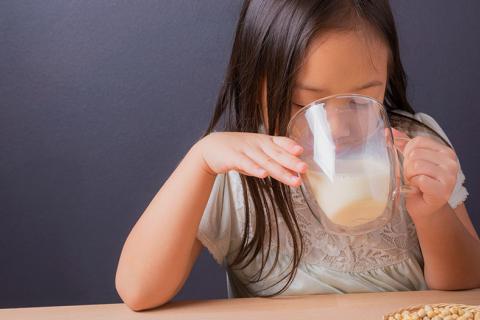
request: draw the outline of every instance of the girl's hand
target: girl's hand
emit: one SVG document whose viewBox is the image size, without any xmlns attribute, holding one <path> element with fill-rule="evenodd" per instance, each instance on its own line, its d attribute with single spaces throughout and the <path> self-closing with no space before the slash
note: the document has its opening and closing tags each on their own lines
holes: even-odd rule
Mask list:
<svg viewBox="0 0 480 320">
<path fill-rule="evenodd" d="M 288 185 L 295 187 L 301 185 L 301 180 L 297 173 L 304 173 L 308 165 L 297 157 L 303 152 L 303 148 L 294 141 L 286 137 L 272 136 L 254 133 L 226 132 L 212 133 L 205 137 L 197 143 L 196 147 L 198 147 L 204 163 L 204 169 L 209 173 L 213 175 L 234 170 L 246 175 L 262 178 L 270 176 Z"/>
<path fill-rule="evenodd" d="M 400 150 L 403 150 L 404 159 L 403 166 L 404 176 L 408 184 L 417 187 L 419 192 L 409 195 L 406 199 L 407 210 L 413 218 L 418 217 L 425 217 L 434 213 L 442 207 L 447 204 L 456 184 L 457 174 L 459 170 L 459 166 L 456 154 L 452 149 L 428 137 L 419 136 L 410 140 L 405 144 L 400 143 Z M 402 136 L 404 134 L 394 130 L 394 136 Z"/>
</svg>

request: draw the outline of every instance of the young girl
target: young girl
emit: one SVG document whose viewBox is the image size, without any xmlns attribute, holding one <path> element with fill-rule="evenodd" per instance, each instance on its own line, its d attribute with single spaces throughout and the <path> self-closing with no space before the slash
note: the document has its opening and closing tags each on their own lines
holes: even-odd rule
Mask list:
<svg viewBox="0 0 480 320">
<path fill-rule="evenodd" d="M 480 242 L 463 203 L 467 196 L 463 175 L 455 153 L 439 125 L 428 115 L 414 112 L 406 97 L 406 80 L 399 53 L 397 34 L 388 0 L 245 0 L 238 24 L 232 54 L 225 81 L 207 134 L 193 146 L 154 198 L 131 232 L 122 251 L 116 277 L 116 287 L 123 300 L 134 310 L 151 308 L 168 302 L 182 286 L 203 246 L 227 269 L 229 296 L 234 297 L 411 290 L 472 288 L 480 285 Z M 303 147 L 285 137 L 287 124 L 293 114 L 303 106 L 315 100 L 338 93 L 359 93 L 383 102 L 392 123 L 411 138 L 404 147 L 404 177 L 420 191 L 405 198 L 389 223 L 379 229 L 363 235 L 342 235 L 329 233 L 313 216 L 297 187 L 302 183 L 298 174 L 305 172 L 307 165 L 299 159 Z M 222 133 L 213 131 L 222 120 L 226 126 Z M 420 130 L 427 134 L 416 136 Z"/>
</svg>

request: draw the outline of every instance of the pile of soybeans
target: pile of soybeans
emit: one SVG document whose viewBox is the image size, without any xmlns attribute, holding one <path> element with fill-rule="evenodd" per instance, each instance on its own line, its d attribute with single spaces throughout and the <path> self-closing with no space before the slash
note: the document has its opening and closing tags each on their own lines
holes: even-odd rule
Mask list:
<svg viewBox="0 0 480 320">
<path fill-rule="evenodd" d="M 436 305 L 429 305 L 413 307 L 401 310 L 384 316 L 384 320 L 455 320 L 480 320 L 480 306 L 472 306 L 455 304 L 455 305 L 440 304 Z"/>
</svg>

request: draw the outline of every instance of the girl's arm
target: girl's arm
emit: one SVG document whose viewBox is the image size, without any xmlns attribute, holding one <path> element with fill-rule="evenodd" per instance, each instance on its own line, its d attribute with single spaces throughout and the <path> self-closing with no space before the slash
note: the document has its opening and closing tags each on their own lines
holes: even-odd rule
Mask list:
<svg viewBox="0 0 480 320">
<path fill-rule="evenodd" d="M 480 287 L 480 241 L 474 229 L 464 205 L 462 204 L 453 209 L 447 204 L 434 213 L 431 217 L 425 216 L 426 217 L 419 216 L 414 220 L 425 263 L 425 278 L 429 289 L 450 290 L 476 288 Z"/>
<path fill-rule="evenodd" d="M 134 310 L 148 309 L 162 304 L 170 300 L 182 286 L 188 275 L 202 247 L 196 236 L 197 229 L 212 188 L 215 176 L 202 169 L 202 160 L 197 147 L 191 149 L 153 199 L 132 230 L 125 242 L 119 262 L 115 280 L 117 290 L 123 301 Z"/>
<path fill-rule="evenodd" d="M 188 153 L 151 202 L 128 236 L 122 251 L 116 274 L 116 288 L 123 301 L 134 310 L 141 310 L 155 307 L 167 302 L 179 291 L 187 277 L 201 249 L 201 244 L 196 238 L 197 230 L 212 189 L 216 174 L 223 173 L 233 170 L 252 176 L 264 178 L 268 175 L 290 186 L 297 186 L 302 183 L 297 173 L 306 171 L 306 164 L 296 157 L 304 150 L 297 144 L 288 138 L 267 136 L 262 134 L 229 132 L 211 134 L 199 141 Z"/>
<path fill-rule="evenodd" d="M 424 272 L 427 284 L 431 289 L 454 290 L 480 287 L 480 242 L 463 203 L 452 209 L 448 203 L 455 186 L 459 167 L 457 156 L 452 149 L 427 137 L 416 137 L 408 142 L 403 151 L 404 155 L 404 174 L 409 183 L 419 189 L 418 193 L 408 196 L 406 200 L 407 209 L 415 225 L 425 264 Z"/>
</svg>

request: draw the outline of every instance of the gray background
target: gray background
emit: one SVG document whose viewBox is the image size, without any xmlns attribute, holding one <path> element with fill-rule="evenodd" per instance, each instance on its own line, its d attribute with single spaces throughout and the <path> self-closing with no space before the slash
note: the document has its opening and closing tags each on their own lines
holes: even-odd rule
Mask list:
<svg viewBox="0 0 480 320">
<path fill-rule="evenodd" d="M 9 0 L 0 2 L 0 307 L 103 303 L 120 301 L 114 289 L 114 274 L 121 247 L 131 227 L 172 170 L 207 125 L 228 58 L 235 24 L 241 4 L 240 0 L 77 1 L 67 0 L 25 1 Z M 479 137 L 480 65 L 480 2 L 476 0 L 451 1 L 425 0 L 396 0 L 392 2 L 400 31 L 403 59 L 411 79 L 410 96 L 415 109 L 432 114 L 444 128 L 457 150 L 466 176 L 470 196 L 467 205 L 478 230 L 480 226 L 478 197 L 480 174 L 477 166 L 480 161 Z M 189 280 L 177 299 L 221 298 L 226 296 L 225 275 L 207 253 L 203 252 Z M 185 201 L 180 194 L 177 201 Z"/>
</svg>

